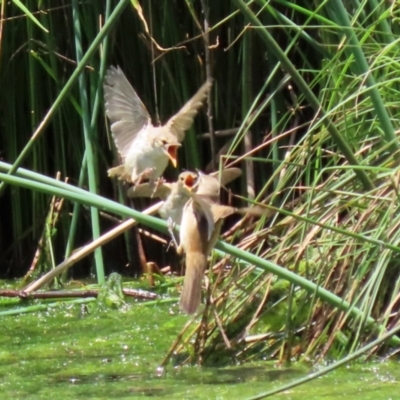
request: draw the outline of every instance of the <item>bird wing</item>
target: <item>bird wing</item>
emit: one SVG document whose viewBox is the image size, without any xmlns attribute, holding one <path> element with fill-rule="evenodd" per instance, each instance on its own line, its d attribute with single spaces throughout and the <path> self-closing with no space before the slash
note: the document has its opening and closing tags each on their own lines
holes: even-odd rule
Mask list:
<svg viewBox="0 0 400 400">
<path fill-rule="evenodd" d="M 201 196 L 191 192 L 191 196 L 194 210 L 203 218 L 205 219 L 207 226 L 207 239 L 210 239 L 214 230 L 214 225 L 215 227 L 211 204 Z"/>
<path fill-rule="evenodd" d="M 154 191 L 154 186 L 147 183 L 140 184 L 134 187 L 128 189 L 127 196 L 131 198 L 148 197 L 157 197 L 163 200 L 166 199 L 171 192 L 173 184 L 164 182 L 166 183 L 160 184 Z"/>
<path fill-rule="evenodd" d="M 171 133 L 176 136 L 179 142 L 183 141 L 185 134 L 185 132 L 189 129 L 198 110 L 202 105 L 212 85 L 212 80 L 210 79 L 205 82 L 193 97 L 183 106 L 179 112 L 169 119 L 166 126 Z"/>
<path fill-rule="evenodd" d="M 151 119 L 149 114 L 139 97 L 119 67 L 110 66 L 105 77 L 104 90 L 105 105 L 106 113 L 111 123 L 111 128 L 116 146 L 120 155 L 124 159 L 133 141 L 138 133 L 147 125 L 151 124 Z"/>
<path fill-rule="evenodd" d="M 218 179 L 220 175 L 220 182 L 223 187 L 235 179 L 242 175 L 242 170 L 238 168 L 235 168 L 231 167 L 233 168 L 228 168 L 221 170 L 221 172 L 219 175 L 219 171 L 214 172 L 209 174 L 209 175 L 214 177 Z"/>
<path fill-rule="evenodd" d="M 216 223 L 220 220 L 226 218 L 231 215 L 235 213 L 237 210 L 236 208 L 229 206 L 222 205 L 216 204 L 212 204 L 211 206 L 212 216 L 213 214 L 214 223 Z"/>
</svg>

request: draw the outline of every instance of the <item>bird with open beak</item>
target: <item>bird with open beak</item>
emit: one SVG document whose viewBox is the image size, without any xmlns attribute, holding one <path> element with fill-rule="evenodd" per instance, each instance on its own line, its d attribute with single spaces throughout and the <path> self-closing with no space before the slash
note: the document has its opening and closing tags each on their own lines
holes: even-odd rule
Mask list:
<svg viewBox="0 0 400 400">
<path fill-rule="evenodd" d="M 183 208 L 182 218 L 180 228 L 180 243 L 177 249 L 178 254 L 185 254 L 186 260 L 186 268 L 184 281 L 180 299 L 180 307 L 186 314 L 192 314 L 196 312 L 201 302 L 202 281 L 207 267 L 208 262 L 207 258 L 213 249 L 219 237 L 223 222 L 225 218 L 235 213 L 257 216 L 266 215 L 270 210 L 258 206 L 254 207 L 249 207 L 237 208 L 220 204 L 220 184 L 216 176 L 199 173 L 196 193 L 191 194 L 190 199 Z"/>
<path fill-rule="evenodd" d="M 176 168 L 177 162 L 177 151 L 185 136 L 185 132 L 189 129 L 198 110 L 207 96 L 212 84 L 211 80 L 207 81 L 197 92 L 181 109 L 177 114 L 170 118 L 165 125 L 156 127 L 152 125 L 151 119 L 149 114 L 139 97 L 119 67 L 110 66 L 105 77 L 104 90 L 105 105 L 106 113 L 111 123 L 111 130 L 118 152 L 122 159 L 122 164 L 108 170 L 108 176 L 116 176 L 129 181 L 136 185 L 144 179 L 148 179 L 152 187 L 161 176 L 170 161 Z"/>
<path fill-rule="evenodd" d="M 211 209 L 211 205 L 219 203 L 219 183 L 216 178 L 202 175 L 199 181 L 197 191 L 201 194 L 191 198 L 184 207 L 182 217 L 180 229 L 180 243 L 177 250 L 178 254 L 185 254 L 186 259 L 185 262 L 186 268 L 183 286 L 180 298 L 180 307 L 186 314 L 192 314 L 196 312 L 201 302 L 202 280 L 208 263 L 207 258 L 209 253 L 210 243 L 215 227 L 214 220 Z"/>
<path fill-rule="evenodd" d="M 158 212 L 163 219 L 168 221 L 173 225 L 180 225 L 184 206 L 191 197 L 191 193 L 195 193 L 198 189 L 199 175 L 203 176 L 203 182 L 207 179 L 207 175 L 198 172 L 185 171 L 180 174 L 177 181 L 172 183 L 162 182 L 154 191 L 148 183 L 139 184 L 136 188 L 130 188 L 127 193 L 128 197 L 134 198 L 145 197 L 158 197 L 164 201 Z M 242 170 L 238 168 L 228 168 L 209 174 L 214 179 L 219 177 L 218 184 L 218 198 L 219 196 L 219 185 L 225 186 L 232 181 L 237 178 L 242 174 Z"/>
</svg>

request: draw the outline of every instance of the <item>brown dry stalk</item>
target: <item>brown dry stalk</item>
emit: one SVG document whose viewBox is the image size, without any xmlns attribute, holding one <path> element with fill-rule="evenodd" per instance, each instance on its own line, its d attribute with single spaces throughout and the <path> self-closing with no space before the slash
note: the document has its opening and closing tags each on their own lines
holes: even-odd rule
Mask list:
<svg viewBox="0 0 400 400">
<path fill-rule="evenodd" d="M 26 287 L 23 291 L 26 293 L 32 293 L 51 281 L 79 261 L 93 252 L 97 248 L 107 243 L 116 237 L 137 224 L 137 221 L 133 219 L 129 219 L 110 231 L 103 235 L 86 246 L 83 247 L 74 253 L 67 259 L 52 270 L 37 280 Z M 141 212 L 146 215 L 150 215 L 156 213 L 162 204 L 162 202 L 160 202 Z"/>
</svg>

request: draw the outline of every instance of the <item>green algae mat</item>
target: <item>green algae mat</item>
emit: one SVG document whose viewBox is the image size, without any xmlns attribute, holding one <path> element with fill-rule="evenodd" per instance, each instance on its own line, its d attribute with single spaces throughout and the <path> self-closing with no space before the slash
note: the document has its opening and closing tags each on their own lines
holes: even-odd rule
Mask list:
<svg viewBox="0 0 400 400">
<path fill-rule="evenodd" d="M 178 367 L 170 364 L 161 372 L 158 366 L 187 319 L 179 313 L 176 304 L 149 307 L 134 303 L 120 310 L 114 310 L 90 312 L 91 307 L 83 304 L 62 303 L 59 307 L 33 313 L 1 317 L 0 356 L 0 390 L 4 399 L 119 399 L 245 399 L 263 391 L 277 387 L 301 377 L 314 370 L 312 366 L 296 365 L 291 368 L 278 368 L 272 361 L 220 368 Z M 397 399 L 400 392 L 400 369 L 398 363 L 357 364 L 340 369 L 314 381 L 273 397 L 289 399 Z"/>
</svg>

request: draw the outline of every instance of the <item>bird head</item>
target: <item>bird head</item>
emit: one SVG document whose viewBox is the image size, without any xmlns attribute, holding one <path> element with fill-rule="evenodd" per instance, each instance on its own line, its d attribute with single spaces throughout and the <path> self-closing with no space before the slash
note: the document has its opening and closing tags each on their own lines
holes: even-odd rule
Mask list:
<svg viewBox="0 0 400 400">
<path fill-rule="evenodd" d="M 213 203 L 219 203 L 220 195 L 220 184 L 218 180 L 215 176 L 205 174 L 200 171 L 197 171 L 199 176 L 198 181 L 198 187 L 197 194 L 203 196 L 204 198 L 208 198 L 209 201 Z"/>
<path fill-rule="evenodd" d="M 199 180 L 198 181 L 198 176 L 195 172 L 185 171 L 180 174 L 178 180 L 179 185 L 183 188 L 184 188 L 190 192 L 196 191 L 197 189 L 198 184 Z"/>
<path fill-rule="evenodd" d="M 178 149 L 181 145 L 176 139 L 173 135 L 170 139 L 170 137 L 160 137 L 157 144 L 161 147 L 170 160 L 174 167 L 176 168 L 177 164 L 177 153 Z"/>
</svg>

